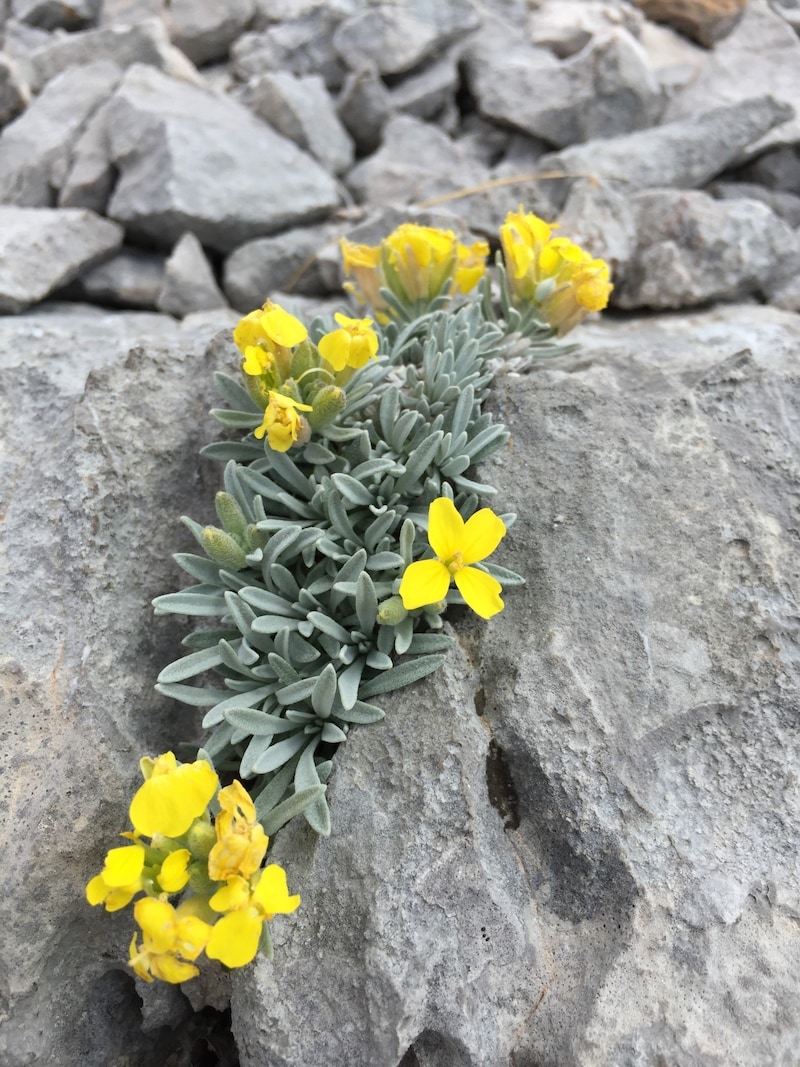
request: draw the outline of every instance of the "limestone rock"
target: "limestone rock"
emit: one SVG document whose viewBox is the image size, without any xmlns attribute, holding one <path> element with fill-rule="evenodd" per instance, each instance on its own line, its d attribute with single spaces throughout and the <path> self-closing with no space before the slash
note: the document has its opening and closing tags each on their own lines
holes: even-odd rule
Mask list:
<svg viewBox="0 0 800 1067">
<path fill-rule="evenodd" d="M 194 312 L 226 307 L 227 301 L 218 286 L 212 268 L 206 257 L 201 244 L 193 233 L 187 232 L 180 238 L 166 262 L 163 285 L 157 300 L 158 309 L 181 318 Z"/>
<path fill-rule="evenodd" d="M 336 111 L 321 75 L 298 77 L 286 72 L 264 73 L 249 82 L 240 95 L 241 101 L 257 115 L 280 133 L 311 154 L 330 172 L 339 175 L 353 164 L 354 146 Z"/>
<path fill-rule="evenodd" d="M 223 60 L 227 57 L 230 46 L 248 26 L 255 12 L 254 0 L 226 0 L 226 4 L 220 4 L 214 0 L 170 0 L 167 15 L 171 40 L 197 65 Z"/>
<path fill-rule="evenodd" d="M 109 101 L 104 101 L 88 120 L 72 146 L 65 176 L 58 194 L 58 205 L 62 207 L 84 207 L 101 214 L 105 212 L 116 177 L 111 161 L 108 127 Z"/>
<path fill-rule="evenodd" d="M 530 9 L 527 25 L 527 38 L 534 46 L 548 49 L 561 59 L 571 56 L 585 48 L 595 37 L 620 26 L 639 39 L 642 30 L 643 18 L 635 9 L 605 0 L 538 0 Z"/>
<path fill-rule="evenodd" d="M 449 54 L 426 67 L 418 73 L 405 78 L 393 88 L 389 96 L 390 106 L 395 110 L 409 114 L 425 120 L 432 120 L 454 102 L 459 83 L 459 76 L 455 54 Z"/>
<path fill-rule="evenodd" d="M 797 75 L 800 58 L 800 40 L 789 25 L 763 0 L 749 0 L 749 4 L 733 32 L 715 46 L 697 77 L 690 81 L 668 104 L 664 116 L 666 120 L 688 117 L 716 106 L 743 103 L 749 98 L 767 93 L 794 110 L 794 117 L 777 126 L 752 146 L 751 155 L 756 155 L 769 146 L 797 143 L 800 139 L 800 82 Z"/>
<path fill-rule="evenodd" d="M 566 202 L 558 218 L 558 222 L 562 232 L 595 257 L 604 259 L 611 268 L 612 279 L 618 286 L 620 278 L 637 246 L 637 221 L 629 199 L 614 183 L 580 180 L 573 184 Z"/>
<path fill-rule="evenodd" d="M 344 80 L 346 68 L 333 46 L 333 36 L 343 17 L 342 13 L 334 4 L 322 4 L 305 16 L 281 22 L 261 32 L 243 34 L 232 47 L 230 53 L 235 73 L 240 80 L 244 81 L 269 71 L 281 70 L 300 76 L 320 74 L 331 92 L 338 90 Z"/>
<path fill-rule="evenodd" d="M 391 97 L 385 84 L 379 75 L 375 64 L 366 63 L 361 68 L 348 74 L 337 100 L 337 113 L 362 156 L 373 153 L 380 145 L 384 128 L 392 111 Z"/>
<path fill-rule="evenodd" d="M 164 256 L 134 248 L 124 248 L 102 263 L 81 273 L 61 296 L 112 307 L 155 310 L 164 281 L 165 263 Z"/>
<path fill-rule="evenodd" d="M 529 46 L 501 24 L 474 36 L 465 54 L 465 68 L 469 86 L 483 115 L 512 126 L 560 147 L 595 138 L 614 136 L 649 126 L 656 121 L 661 109 L 659 86 L 648 66 L 646 55 L 632 36 L 623 29 L 614 30 L 596 39 L 581 52 L 561 62 L 545 49 Z"/>
<path fill-rule="evenodd" d="M 677 308 L 702 304 L 713 300 L 741 298 L 754 295 L 767 297 L 800 271 L 800 237 L 765 205 L 752 200 L 714 200 L 704 193 L 655 190 L 637 193 L 630 201 L 636 222 L 637 246 L 626 271 L 624 282 L 615 289 L 612 300 L 619 307 Z"/>
<path fill-rule="evenodd" d="M 633 0 L 637 7 L 642 10 L 646 17 L 654 21 L 667 23 L 697 42 L 709 48 L 729 33 L 742 15 L 749 0 Z"/>
<path fill-rule="evenodd" d="M 789 110 L 769 97 L 756 97 L 737 105 L 721 106 L 685 119 L 672 121 L 655 128 L 605 140 L 590 141 L 583 145 L 576 145 L 541 159 L 542 167 L 552 171 L 562 171 L 582 177 L 590 176 L 624 183 L 624 189 L 629 191 L 650 187 L 692 188 L 704 185 L 743 155 L 749 146 L 786 118 Z M 566 196 L 566 182 L 550 184 L 554 199 Z"/>
<path fill-rule="evenodd" d="M 30 94 L 27 86 L 21 77 L 16 63 L 7 55 L 0 53 L 0 127 L 4 126 L 19 115 L 30 103 Z"/>
<path fill-rule="evenodd" d="M 83 270 L 112 254 L 122 244 L 123 230 L 118 225 L 84 210 L 70 209 L 57 210 L 0 206 L 0 313 L 16 313 L 43 299 L 56 288 L 65 284 Z"/>
<path fill-rule="evenodd" d="M 319 266 L 319 254 L 328 249 L 339 252 L 335 239 L 338 228 L 327 226 L 292 229 L 274 237 L 262 238 L 244 244 L 235 250 L 225 261 L 223 277 L 224 289 L 232 305 L 244 314 L 262 305 L 277 290 L 305 295 L 327 294 L 340 288 L 337 274 L 330 285 Z"/>
<path fill-rule="evenodd" d="M 722 200 L 737 199 L 748 199 L 757 200 L 765 204 L 779 217 L 783 219 L 793 228 L 800 228 L 800 196 L 787 191 L 769 189 L 753 182 L 735 181 L 716 181 L 707 190 L 715 197 Z"/>
<path fill-rule="evenodd" d="M 31 52 L 30 61 L 33 88 L 37 91 L 59 73 L 73 66 L 81 66 L 99 59 L 107 59 L 123 69 L 137 63 L 150 64 L 173 76 L 200 84 L 201 78 L 185 55 L 171 45 L 161 19 L 148 18 L 131 25 L 114 25 L 54 38 Z"/>
<path fill-rule="evenodd" d="M 91 114 L 113 90 L 121 75 L 115 64 L 102 60 L 63 72 L 49 83 L 46 88 L 16 120 L 5 127 L 0 135 L 0 201 L 31 207 L 48 207 L 53 204 L 56 191 L 65 179 L 71 148 Z"/>
<path fill-rule="evenodd" d="M 76 30 L 92 23 L 97 19 L 103 0 L 70 0 L 70 3 L 65 3 L 61 0 L 11 0 L 11 12 L 15 18 L 34 26 L 50 30 L 61 28 L 68 30 Z"/>
<path fill-rule="evenodd" d="M 269 234 L 300 220 L 309 221 L 327 215 L 339 200 L 335 181 L 311 158 L 259 120 L 240 103 L 174 80 L 151 67 L 135 66 L 129 69 L 111 103 L 108 122 L 111 158 L 121 175 L 108 206 L 108 214 L 139 234 L 159 244 L 174 243 L 188 228 L 209 248 L 226 251 L 254 237 Z"/>
<path fill-rule="evenodd" d="M 458 0 L 438 0 L 434 5 L 421 0 L 401 0 L 400 4 L 380 1 L 361 10 L 343 21 L 334 34 L 333 42 L 343 62 L 351 69 L 358 69 L 365 60 L 375 63 L 381 75 L 395 75 L 409 71 L 426 60 L 437 55 L 450 44 L 480 25 L 476 13 Z"/>
</svg>

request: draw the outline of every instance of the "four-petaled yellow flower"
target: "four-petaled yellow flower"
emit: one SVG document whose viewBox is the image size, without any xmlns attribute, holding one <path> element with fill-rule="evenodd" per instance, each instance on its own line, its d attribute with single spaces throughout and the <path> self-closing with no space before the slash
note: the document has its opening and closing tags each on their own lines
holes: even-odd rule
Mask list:
<svg viewBox="0 0 800 1067">
<path fill-rule="evenodd" d="M 263 346 L 267 351 L 274 352 L 276 347 L 291 348 L 303 341 L 308 335 L 307 329 L 302 322 L 279 306 L 268 300 L 262 308 L 254 310 L 242 318 L 233 331 L 233 338 L 243 355 L 247 355 L 247 349 L 252 346 Z"/>
<path fill-rule="evenodd" d="M 137 944 L 137 934 L 133 935 L 130 945 L 130 965 L 139 977 L 150 983 L 156 978 L 173 984 L 183 982 L 199 974 L 199 969 L 191 963 L 204 949 L 212 933 L 212 926 L 194 915 L 182 905 L 175 909 L 167 901 L 146 897 L 137 902 L 134 908 L 134 916 L 143 933 L 142 945 Z"/>
<path fill-rule="evenodd" d="M 286 395 L 270 390 L 269 401 L 265 410 L 262 424 L 253 431 L 255 437 L 261 439 L 266 434 L 269 446 L 275 451 L 286 452 L 299 438 L 304 423 L 297 411 L 312 411 L 312 405 L 303 404 Z"/>
<path fill-rule="evenodd" d="M 356 368 L 363 367 L 370 358 L 375 358 L 379 347 L 379 339 L 372 325 L 373 320 L 369 318 L 357 319 L 348 317 L 337 312 L 334 317 L 340 328 L 324 335 L 319 341 L 318 348 L 320 353 L 336 372 L 342 371 L 345 367 Z"/>
<path fill-rule="evenodd" d="M 222 810 L 215 819 L 217 840 L 208 857 L 208 874 L 213 881 L 224 881 L 236 875 L 248 878 L 259 869 L 266 853 L 269 840 L 257 818 L 255 806 L 251 798 L 239 781 L 235 780 L 231 785 L 221 790 L 218 798 Z"/>
<path fill-rule="evenodd" d="M 437 559 L 412 562 L 404 572 L 399 591 L 405 609 L 412 610 L 445 600 L 452 578 L 468 606 L 482 618 L 488 619 L 502 610 L 504 605 L 500 595 L 502 588 L 499 582 L 489 574 L 471 565 L 482 561 L 493 552 L 506 532 L 505 523 L 488 508 L 481 509 L 465 523 L 450 499 L 442 497 L 433 501 L 429 508 L 428 539 Z"/>
<path fill-rule="evenodd" d="M 532 213 L 525 213 L 521 210 L 507 214 L 505 223 L 500 227 L 500 237 L 510 287 L 516 304 L 532 304 L 538 308 L 544 318 L 559 335 L 565 335 L 590 312 L 603 310 L 614 287 L 610 282 L 608 265 L 602 259 L 595 259 L 567 238 L 552 236 L 552 227 Z"/>
<path fill-rule="evenodd" d="M 100 874 L 90 880 L 86 888 L 86 898 L 91 905 L 104 904 L 107 911 L 112 912 L 124 908 L 143 887 L 142 875 L 145 861 L 145 849 L 140 845 L 131 845 L 112 849 L 107 853 L 103 869 Z"/>
<path fill-rule="evenodd" d="M 226 885 L 210 898 L 211 909 L 225 913 L 214 926 L 206 948 L 206 955 L 232 968 L 246 965 L 255 957 L 261 935 L 263 922 L 271 920 L 275 914 L 289 914 L 295 911 L 302 901 L 299 895 L 289 895 L 285 870 L 278 865 L 272 863 L 249 881 L 239 876 L 229 878 Z"/>
<path fill-rule="evenodd" d="M 140 762 L 145 781 L 134 796 L 130 808 L 131 821 L 137 833 L 150 837 L 157 835 L 175 838 L 185 833 L 195 819 L 204 813 L 209 802 L 219 787 L 218 778 L 210 764 L 203 759 L 190 764 L 178 764 L 173 753 L 169 752 L 153 760 L 145 756 Z"/>
</svg>

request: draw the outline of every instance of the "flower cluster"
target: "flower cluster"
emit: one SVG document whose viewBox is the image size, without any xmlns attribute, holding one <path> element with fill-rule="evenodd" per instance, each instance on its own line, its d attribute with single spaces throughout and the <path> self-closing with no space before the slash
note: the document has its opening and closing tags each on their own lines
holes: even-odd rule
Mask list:
<svg viewBox="0 0 800 1067">
<path fill-rule="evenodd" d="M 590 312 L 606 308 L 613 287 L 610 282 L 608 265 L 602 259 L 595 259 L 567 238 L 551 236 L 554 228 L 532 213 L 525 213 L 521 209 L 517 212 L 510 212 L 500 230 L 500 237 L 509 284 L 516 306 L 534 305 L 552 329 L 561 337 L 572 329 Z"/>
<path fill-rule="evenodd" d="M 266 437 L 270 449 L 286 453 L 294 444 L 303 444 L 309 439 L 312 429 L 319 430 L 332 423 L 345 405 L 343 387 L 354 371 L 377 356 L 379 341 L 370 318 L 354 319 L 341 314 L 335 315 L 339 328 L 324 335 L 316 346 L 310 340 L 306 326 L 283 308 L 268 300 L 262 308 L 252 311 L 239 322 L 233 333 L 234 340 L 243 356 L 242 369 L 249 394 L 263 410 L 263 420 L 252 430 L 258 439 Z"/>
<path fill-rule="evenodd" d="M 354 278 L 345 285 L 359 302 L 369 304 L 380 322 L 385 323 L 392 315 L 392 309 L 381 293 L 381 289 L 389 290 L 401 306 L 413 314 L 423 313 L 431 303 L 441 296 L 470 293 L 484 274 L 489 247 L 485 241 L 477 241 L 470 245 L 461 244 L 451 230 L 442 230 L 409 223 L 398 227 L 377 246 L 359 245 L 342 238 L 341 245 L 345 274 Z"/>
<path fill-rule="evenodd" d="M 253 802 L 238 780 L 220 790 L 218 776 L 206 760 L 180 765 L 171 751 L 154 759 L 146 757 L 140 763 L 145 780 L 131 802 L 129 814 L 134 831 L 122 834 L 132 843 L 108 851 L 102 872 L 90 880 L 85 890 L 88 902 L 116 912 L 138 897 L 132 911 L 139 928 L 130 942 L 130 966 L 145 981 L 184 982 L 200 973 L 195 963 L 201 952 L 231 968 L 243 966 L 253 959 L 265 934 L 264 924 L 278 914 L 290 914 L 300 905 L 300 896 L 289 896 L 285 871 L 275 863 L 261 869 L 269 841 L 257 818 Z M 213 823 L 208 806 L 215 799 L 221 810 Z M 175 907 L 169 899 L 187 890 L 186 895 Z"/>
</svg>

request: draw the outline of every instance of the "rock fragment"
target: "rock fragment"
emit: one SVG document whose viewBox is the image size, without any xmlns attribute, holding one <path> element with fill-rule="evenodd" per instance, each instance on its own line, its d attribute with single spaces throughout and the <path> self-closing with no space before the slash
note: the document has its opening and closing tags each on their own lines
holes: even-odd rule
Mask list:
<svg viewBox="0 0 800 1067">
<path fill-rule="evenodd" d="M 738 199 L 750 199 L 759 201 L 765 204 L 778 216 L 795 229 L 800 227 L 800 195 L 786 191 L 767 188 L 754 182 L 736 181 L 716 181 L 707 189 L 715 198 L 723 200 Z"/>
<path fill-rule="evenodd" d="M 164 283 L 165 259 L 164 255 L 124 246 L 121 250 L 102 263 L 83 272 L 72 282 L 62 296 L 110 307 L 155 310 L 160 292 Z"/>
<path fill-rule="evenodd" d="M 533 46 L 545 48 L 562 60 L 582 50 L 596 37 L 614 28 L 622 27 L 635 37 L 639 39 L 644 19 L 635 9 L 602 0 L 542 0 L 537 4 L 531 6 L 527 22 L 527 38 Z"/>
<path fill-rule="evenodd" d="M 282 21 L 261 32 L 243 34 L 231 48 L 230 54 L 235 74 L 243 82 L 269 71 L 287 71 L 298 76 L 317 74 L 322 75 L 328 89 L 333 92 L 339 89 L 345 77 L 346 67 L 333 47 L 332 38 L 343 17 L 338 7 L 326 3 L 316 7 L 306 15 L 287 21 Z"/>
<path fill-rule="evenodd" d="M 109 101 L 100 105 L 87 122 L 83 130 L 73 144 L 65 176 L 58 195 L 58 205 L 64 207 L 79 207 L 86 208 L 103 215 L 116 178 L 111 162 L 107 121 L 109 110 Z"/>
<path fill-rule="evenodd" d="M 635 5 L 652 21 L 666 23 L 697 42 L 709 48 L 728 34 L 736 24 L 743 13 L 748 0 L 634 0 Z"/>
<path fill-rule="evenodd" d="M 73 209 L 48 209 L 0 205 L 0 314 L 17 313 L 42 300 L 51 292 L 67 283 L 80 272 L 112 254 L 122 244 L 123 232 L 121 227 L 88 211 Z"/>
<path fill-rule="evenodd" d="M 182 319 L 191 313 L 227 307 L 227 301 L 218 286 L 210 264 L 197 237 L 188 231 L 180 238 L 166 262 L 162 287 L 157 300 L 157 308 Z"/>
<path fill-rule="evenodd" d="M 223 275 L 223 286 L 232 306 L 244 314 L 262 305 L 277 290 L 305 295 L 325 295 L 340 289 L 338 271 L 330 283 L 319 266 L 319 254 L 334 248 L 339 252 L 334 239 L 341 227 L 324 226 L 292 229 L 278 235 L 247 242 L 235 250 L 225 261 Z"/>
<path fill-rule="evenodd" d="M 750 145 L 788 117 L 790 109 L 771 98 L 762 96 L 734 105 L 723 106 L 646 130 L 604 140 L 596 140 L 566 148 L 557 154 L 545 156 L 541 161 L 542 167 L 581 176 L 590 176 L 621 182 L 621 189 L 629 191 L 650 187 L 670 187 L 689 188 L 703 186 L 742 156 Z M 557 199 L 565 195 L 567 185 L 553 185 L 552 195 Z"/>
<path fill-rule="evenodd" d="M 630 201 L 636 222 L 637 244 L 622 283 L 616 287 L 611 299 L 616 307 L 678 308 L 696 306 L 715 300 L 731 300 L 753 297 L 768 298 L 800 271 L 800 236 L 765 205 L 749 199 L 718 201 L 699 191 L 650 190 L 635 194 Z"/>
<path fill-rule="evenodd" d="M 299 77 L 286 72 L 265 73 L 250 81 L 240 94 L 240 100 L 256 114 L 280 133 L 311 154 L 330 172 L 340 175 L 353 164 L 354 146 L 336 111 L 321 75 L 310 75 Z"/>
<path fill-rule="evenodd" d="M 366 155 L 373 153 L 380 145 L 384 127 L 393 111 L 390 94 L 374 63 L 366 63 L 361 68 L 348 74 L 337 100 L 337 113 L 361 154 Z"/>
<path fill-rule="evenodd" d="M 4 126 L 18 116 L 30 104 L 30 94 L 27 86 L 21 76 L 18 66 L 10 56 L 0 52 L 0 127 Z"/>
<path fill-rule="evenodd" d="M 262 122 L 240 103 L 172 79 L 152 67 L 136 66 L 129 69 L 111 103 L 108 123 L 111 159 L 121 173 L 107 212 L 135 233 L 162 246 L 171 245 L 190 229 L 206 247 L 226 252 L 247 240 L 273 233 L 294 223 L 324 218 L 339 201 L 336 183 L 314 160 Z"/>
<path fill-rule="evenodd" d="M 0 201 L 25 206 L 49 207 L 54 203 L 56 192 L 66 178 L 72 146 L 95 109 L 111 94 L 120 78 L 119 68 L 107 61 L 100 61 L 69 69 L 53 79 L 25 111 L 0 133 Z"/>
<path fill-rule="evenodd" d="M 102 5 L 102 0 L 70 0 L 69 4 L 60 0 L 11 0 L 11 15 L 23 22 L 48 30 L 60 28 L 67 30 L 76 30 L 91 24 L 96 20 Z"/>
<path fill-rule="evenodd" d="M 228 0 L 223 4 L 210 0 L 170 0 L 166 15 L 170 36 L 175 45 L 197 66 L 226 59 L 231 45 L 249 25 L 255 12 L 254 0 Z"/>
<path fill-rule="evenodd" d="M 416 74 L 406 77 L 390 91 L 389 100 L 393 109 L 426 120 L 433 120 L 447 108 L 453 104 L 459 83 L 459 76 L 455 54 L 449 54 L 432 63 Z"/>
</svg>

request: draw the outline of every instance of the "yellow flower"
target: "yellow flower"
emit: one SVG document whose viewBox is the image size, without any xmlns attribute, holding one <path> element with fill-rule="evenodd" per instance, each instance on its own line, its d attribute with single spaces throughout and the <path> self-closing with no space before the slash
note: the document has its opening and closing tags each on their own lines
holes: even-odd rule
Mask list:
<svg viewBox="0 0 800 1067">
<path fill-rule="evenodd" d="M 130 945 L 130 957 L 129 964 L 140 977 L 149 983 L 156 978 L 175 984 L 185 981 L 197 975 L 200 970 L 189 961 L 194 961 L 206 945 L 213 930 L 210 925 L 181 907 L 175 909 L 166 901 L 145 897 L 134 906 L 134 916 L 143 933 L 142 945 L 137 945 L 137 934 L 133 935 Z"/>
<path fill-rule="evenodd" d="M 153 760 L 145 756 L 140 763 L 146 780 L 136 793 L 130 807 L 130 819 L 136 831 L 151 838 L 157 834 L 167 837 L 178 837 L 187 831 L 195 819 L 202 815 L 219 786 L 217 775 L 207 761 L 199 760 L 191 764 L 178 764 L 173 753 L 169 752 Z"/>
<path fill-rule="evenodd" d="M 468 246 L 459 243 L 457 247 L 457 260 L 454 281 L 454 289 L 463 294 L 470 292 L 478 283 L 485 272 L 486 264 L 486 258 L 489 253 L 489 246 L 486 241 L 480 240 Z"/>
<path fill-rule="evenodd" d="M 356 296 L 360 303 L 367 303 L 377 312 L 386 310 L 387 305 L 378 292 L 384 283 L 380 269 L 381 257 L 380 247 L 356 244 L 342 237 L 340 244 L 345 276 L 354 275 L 355 283 L 348 283 L 345 287 Z"/>
<path fill-rule="evenodd" d="M 140 845 L 112 848 L 107 854 L 102 872 L 90 880 L 86 888 L 87 901 L 92 905 L 104 904 L 107 911 L 111 912 L 124 908 L 143 887 L 142 875 L 145 859 L 145 849 Z"/>
<path fill-rule="evenodd" d="M 162 891 L 171 895 L 180 891 L 188 884 L 190 876 L 188 866 L 193 854 L 187 849 L 179 849 L 170 853 L 163 862 L 157 876 L 158 884 Z"/>
<path fill-rule="evenodd" d="M 602 259 L 595 259 L 567 238 L 552 236 L 552 227 L 532 213 L 520 212 L 510 212 L 499 230 L 510 288 L 517 305 L 528 303 L 537 307 L 548 324 L 561 335 L 567 333 L 591 311 L 598 311 L 605 307 L 613 287 L 610 282 L 608 265 Z"/>
<path fill-rule="evenodd" d="M 372 318 L 357 319 L 351 318 L 337 312 L 334 317 L 340 328 L 325 335 L 320 339 L 318 346 L 319 352 L 335 371 L 340 372 L 346 367 L 357 368 L 363 367 L 370 358 L 375 358 L 379 347 L 378 337 L 372 326 Z"/>
<path fill-rule="evenodd" d="M 217 959 L 230 968 L 243 966 L 252 961 L 257 953 L 263 922 L 272 920 L 275 914 L 289 914 L 295 911 L 302 901 L 299 895 L 289 895 L 285 870 L 272 863 L 250 882 L 238 876 L 228 879 L 227 884 L 211 897 L 210 904 L 215 911 L 227 913 L 214 925 L 206 950 L 207 957 Z"/>
<path fill-rule="evenodd" d="M 302 427 L 301 416 L 297 415 L 297 411 L 311 411 L 313 406 L 302 404 L 290 397 L 271 390 L 269 394 L 269 402 L 265 410 L 262 424 L 253 431 L 256 438 L 262 439 L 266 433 L 269 446 L 276 451 L 285 452 L 297 441 Z"/>
<path fill-rule="evenodd" d="M 213 881 L 224 881 L 236 875 L 248 878 L 259 869 L 266 853 L 269 840 L 256 816 L 255 804 L 239 781 L 234 781 L 231 785 L 220 791 L 218 798 L 222 810 L 215 820 L 217 840 L 208 857 L 208 874 Z"/>
<path fill-rule="evenodd" d="M 262 308 L 254 310 L 242 318 L 233 332 L 233 338 L 243 355 L 247 356 L 247 348 L 254 346 L 261 346 L 273 353 L 276 347 L 290 348 L 298 344 L 308 336 L 307 330 L 303 323 L 278 305 L 268 300 Z"/>
<path fill-rule="evenodd" d="M 449 498 L 437 498 L 429 507 L 428 540 L 437 558 L 412 563 L 405 570 L 399 591 L 404 607 L 411 610 L 445 600 L 452 579 L 466 602 L 480 617 L 488 619 L 502 610 L 504 605 L 500 595 L 502 588 L 499 582 L 489 574 L 470 565 L 483 560 L 493 552 L 506 532 L 505 523 L 488 508 L 481 509 L 465 523 Z"/>
</svg>

